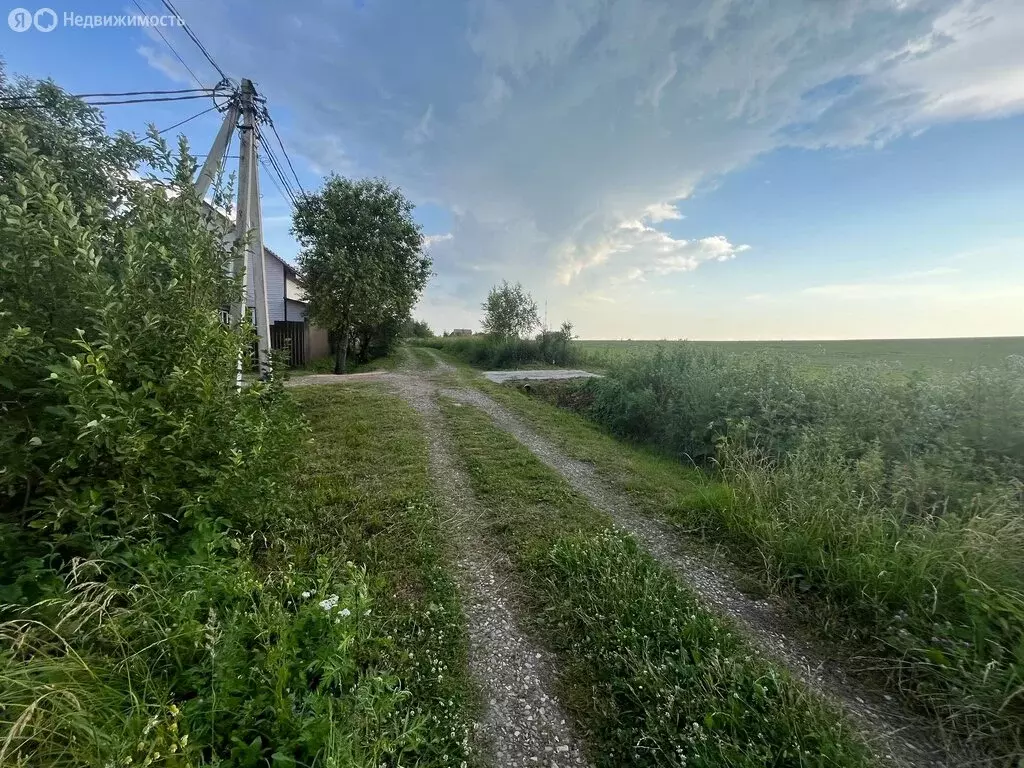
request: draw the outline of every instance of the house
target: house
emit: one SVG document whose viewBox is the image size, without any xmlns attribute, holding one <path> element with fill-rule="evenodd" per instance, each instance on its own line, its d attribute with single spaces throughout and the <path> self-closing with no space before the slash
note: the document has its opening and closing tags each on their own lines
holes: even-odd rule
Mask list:
<svg viewBox="0 0 1024 768">
<path fill-rule="evenodd" d="M 451 331 L 450 336 L 457 337 L 472 336 L 474 332 L 470 329 L 460 328 L 456 328 Z"/>
<path fill-rule="evenodd" d="M 298 367 L 310 361 L 330 354 L 327 330 L 312 325 L 307 322 L 305 293 L 295 268 L 264 245 L 264 262 L 270 331 L 271 349 L 289 349 L 289 366 Z M 246 303 L 251 312 L 255 306 L 253 281 L 248 279 Z M 252 274 L 254 264 L 250 262 L 247 266 L 248 274 Z"/>
<path fill-rule="evenodd" d="M 310 361 L 327 356 L 330 352 L 327 330 L 309 324 L 306 317 L 307 303 L 296 269 L 264 244 L 264 265 L 270 329 L 271 348 L 275 350 L 289 350 L 288 363 L 290 367 L 299 367 Z M 230 247 L 234 240 L 234 217 L 206 202 L 205 206 L 210 216 L 207 220 L 214 231 L 221 230 L 225 247 Z M 254 284 L 251 278 L 255 265 L 250 252 L 246 269 L 250 278 L 246 280 L 246 302 L 251 318 L 255 319 L 255 299 Z M 226 307 L 222 314 L 227 323 L 228 313 Z"/>
</svg>

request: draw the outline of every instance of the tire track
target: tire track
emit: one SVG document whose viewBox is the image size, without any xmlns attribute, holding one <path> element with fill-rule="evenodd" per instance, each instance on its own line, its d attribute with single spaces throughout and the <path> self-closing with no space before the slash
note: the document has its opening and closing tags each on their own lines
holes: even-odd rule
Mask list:
<svg viewBox="0 0 1024 768">
<path fill-rule="evenodd" d="M 569 484 L 595 507 L 608 513 L 619 527 L 632 535 L 656 558 L 690 586 L 708 608 L 732 620 L 764 657 L 785 667 L 806 686 L 839 707 L 850 718 L 878 759 L 889 764 L 918 767 L 979 765 L 987 762 L 983 756 L 965 753 L 960 746 L 949 742 L 937 725 L 903 709 L 895 698 L 861 684 L 846 671 L 848 661 L 828 655 L 770 600 L 754 600 L 743 593 L 730 578 L 706 558 L 683 547 L 679 531 L 674 526 L 641 513 L 627 497 L 607 485 L 589 464 L 567 457 L 547 439 L 540 436 L 500 404 L 476 389 L 441 389 L 441 395 L 485 411 L 497 426 L 512 435 L 540 460 L 563 476 Z"/>
</svg>

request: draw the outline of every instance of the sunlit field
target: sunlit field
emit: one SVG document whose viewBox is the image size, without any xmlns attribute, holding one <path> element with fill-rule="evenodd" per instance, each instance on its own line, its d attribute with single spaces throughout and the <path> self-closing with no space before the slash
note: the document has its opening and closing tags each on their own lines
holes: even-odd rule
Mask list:
<svg viewBox="0 0 1024 768">
<path fill-rule="evenodd" d="M 816 367 L 825 367 L 858 362 L 882 362 L 908 370 L 939 370 L 959 372 L 982 366 L 998 366 L 1010 355 L 1024 355 L 1024 337 L 1001 337 L 993 338 L 913 339 L 816 341 L 754 341 L 694 342 L 700 345 L 720 348 L 725 351 L 742 353 L 769 350 L 793 355 Z M 580 340 L 578 344 L 587 362 L 597 362 L 674 346 L 682 342 L 669 340 Z"/>
</svg>

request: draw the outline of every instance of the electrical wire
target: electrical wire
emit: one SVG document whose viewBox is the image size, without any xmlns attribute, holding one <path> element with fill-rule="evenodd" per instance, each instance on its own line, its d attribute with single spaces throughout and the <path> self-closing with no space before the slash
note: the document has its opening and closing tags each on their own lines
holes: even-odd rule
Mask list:
<svg viewBox="0 0 1024 768">
<path fill-rule="evenodd" d="M 138 91 L 97 93 L 67 94 L 68 97 L 81 99 L 95 97 L 112 97 L 135 96 L 166 95 L 199 93 L 212 95 L 216 92 L 216 88 L 204 87 L 202 88 L 169 90 Z M 9 101 L 35 99 L 41 98 L 38 94 L 20 94 L 22 95 L 6 96 L 0 97 L 0 100 Z"/>
<path fill-rule="evenodd" d="M 257 138 L 258 146 L 263 148 L 265 156 L 273 171 L 272 180 L 276 178 L 275 185 L 276 187 L 279 180 L 284 190 L 283 195 L 287 197 L 294 207 L 296 204 L 296 197 L 287 177 L 284 173 L 280 164 L 264 136 L 259 132 L 257 132 Z"/>
<path fill-rule="evenodd" d="M 276 190 L 283 199 L 287 197 L 278 182 L 274 177 L 263 158 L 260 156 L 259 161 L 260 165 L 267 171 L 268 176 Z"/>
<path fill-rule="evenodd" d="M 293 206 L 297 203 L 293 192 L 288 186 L 283 183 L 281 175 L 271 161 L 270 166 L 267 170 L 271 179 L 283 198 L 287 199 Z M 263 167 L 267 168 L 265 162 Z"/>
<path fill-rule="evenodd" d="M 284 187 L 291 201 L 295 203 L 296 196 L 293 188 L 278 159 L 271 151 L 267 151 L 267 157 L 275 171 L 279 180 Z M 266 151 L 268 147 L 264 144 L 263 146 Z"/>
<path fill-rule="evenodd" d="M 146 98 L 124 100 L 102 101 L 87 101 L 86 103 L 91 106 L 100 106 L 126 104 L 150 103 L 163 102 L 182 101 L 198 99 L 204 99 L 209 97 L 213 94 L 199 94 L 190 96 Z"/>
<path fill-rule="evenodd" d="M 298 177 L 291 160 L 284 146 L 283 142 L 269 113 L 269 109 L 264 105 L 263 111 L 270 126 L 277 140 L 286 161 L 298 186 L 301 193 L 305 195 L 305 191 Z"/>
<path fill-rule="evenodd" d="M 169 0 L 161 0 L 164 6 L 179 20 L 184 31 L 200 50 L 209 62 L 220 75 L 223 80 L 229 80 L 223 69 L 219 66 L 198 38 L 192 31 L 173 5 Z"/>
<path fill-rule="evenodd" d="M 117 100 L 95 101 L 83 101 L 83 103 L 89 106 L 101 106 L 116 105 L 182 101 L 209 98 L 213 93 L 204 93 L 192 95 L 172 97 L 156 97 L 133 99 Z M 0 109 L 7 110 L 11 110 L 35 108 L 46 106 L 38 102 L 20 102 L 13 104 L 4 104 L 0 105 Z"/>
<path fill-rule="evenodd" d="M 153 28 L 172 53 L 198 84 L 202 87 L 202 81 L 188 65 L 173 46 L 161 30 L 159 26 L 154 26 Z M 133 3 L 144 16 L 147 15 L 145 11 L 137 0 L 132 0 Z"/>
<path fill-rule="evenodd" d="M 215 104 L 213 106 L 199 112 L 173 125 L 158 131 L 158 134 L 163 134 L 188 123 L 189 122 L 199 117 L 208 113 L 219 109 L 219 105 Z"/>
<path fill-rule="evenodd" d="M 283 167 L 278 159 L 272 147 L 264 134 L 257 128 L 256 135 L 258 146 L 262 147 L 266 156 L 281 180 L 286 189 L 293 194 L 293 189 L 290 182 L 283 171 Z"/>
</svg>

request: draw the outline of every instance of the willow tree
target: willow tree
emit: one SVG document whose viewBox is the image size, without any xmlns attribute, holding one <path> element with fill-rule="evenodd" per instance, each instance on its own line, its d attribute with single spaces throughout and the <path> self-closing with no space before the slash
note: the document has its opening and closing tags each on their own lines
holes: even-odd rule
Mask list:
<svg viewBox="0 0 1024 768">
<path fill-rule="evenodd" d="M 295 213 L 293 230 L 302 248 L 298 261 L 307 296 L 309 321 L 332 332 L 336 341 L 335 373 L 345 373 L 352 328 L 392 324 L 398 327 L 407 318 L 425 286 L 430 273 L 431 261 L 423 252 L 423 234 L 412 217 L 413 205 L 400 190 L 383 179 L 352 180 L 333 174 L 326 179 L 321 191 L 300 196 Z"/>
</svg>

